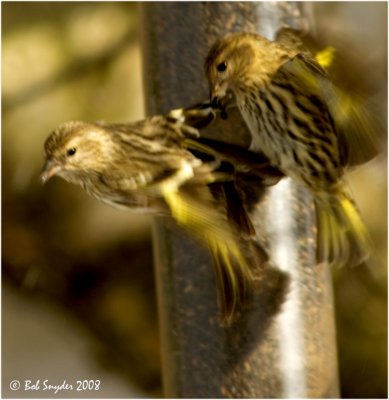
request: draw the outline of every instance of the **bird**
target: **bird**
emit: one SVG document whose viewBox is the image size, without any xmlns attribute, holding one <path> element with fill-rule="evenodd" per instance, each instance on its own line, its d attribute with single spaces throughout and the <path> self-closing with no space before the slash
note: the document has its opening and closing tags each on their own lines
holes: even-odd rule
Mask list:
<svg viewBox="0 0 389 400">
<path fill-rule="evenodd" d="M 178 225 L 207 247 L 212 255 L 217 286 L 221 325 L 228 326 L 235 321 L 239 311 L 243 310 L 255 286 L 255 269 L 245 252 L 249 248 L 254 248 L 264 262 L 267 256 L 249 242 L 256 232 L 244 204 L 244 192 L 253 178 L 258 184 L 273 176 L 273 183 L 281 178 L 281 173 L 268 165 L 267 160 L 259 160 L 246 150 L 200 138 L 199 129 L 210 124 L 215 118 L 215 113 L 209 103 L 173 110 L 166 114 L 148 117 L 140 121 L 122 124 L 92 123 L 73 121 L 63 123 L 51 133 L 44 144 L 45 164 L 40 180 L 44 183 L 54 176 L 58 176 L 71 183 L 81 186 L 88 194 L 109 205 L 134 211 L 170 215 Z"/>
<path fill-rule="evenodd" d="M 218 39 L 210 49 L 205 61 L 205 70 L 209 85 L 211 104 L 226 113 L 226 109 L 233 106 L 238 108 L 251 134 L 250 151 L 263 153 L 274 167 L 309 190 L 314 197 L 317 225 L 317 263 L 327 262 L 331 265 L 358 265 L 369 258 L 371 243 L 369 235 L 346 184 L 344 176 L 347 165 L 359 163 L 352 158 L 354 144 L 369 143 L 362 135 L 370 133 L 367 121 L 360 108 L 332 83 L 327 71 L 314 56 L 303 45 L 300 39 L 289 29 L 281 30 L 274 41 L 255 33 L 249 32 L 234 32 Z M 329 57 L 322 57 L 322 64 L 330 63 Z"/>
</svg>

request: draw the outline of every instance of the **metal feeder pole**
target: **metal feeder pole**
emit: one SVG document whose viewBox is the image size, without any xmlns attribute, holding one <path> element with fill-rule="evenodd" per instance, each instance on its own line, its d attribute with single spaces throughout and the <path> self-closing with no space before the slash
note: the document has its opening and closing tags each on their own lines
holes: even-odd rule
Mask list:
<svg viewBox="0 0 389 400">
<path fill-rule="evenodd" d="M 253 312 L 244 324 L 235 324 L 229 328 L 219 327 L 215 281 L 211 258 L 207 251 L 173 225 L 170 219 L 156 219 L 154 240 L 163 365 L 163 376 L 165 397 L 177 398 L 321 398 L 338 397 L 337 363 L 331 276 L 327 265 L 315 265 L 315 223 L 313 202 L 309 194 L 288 179 L 283 179 L 280 183 L 268 190 L 253 212 L 252 216 L 258 235 L 257 240 L 270 254 L 271 264 L 264 274 Z M 279 28 L 286 25 L 299 29 L 312 28 L 310 4 L 302 2 L 175 2 L 142 3 L 143 66 L 147 114 L 158 114 L 207 99 L 208 91 L 203 65 L 208 50 L 216 38 L 233 31 L 255 31 L 271 39 Z M 239 117 L 234 123 L 230 118 L 213 134 L 230 142 L 247 141 L 248 134 Z"/>
</svg>

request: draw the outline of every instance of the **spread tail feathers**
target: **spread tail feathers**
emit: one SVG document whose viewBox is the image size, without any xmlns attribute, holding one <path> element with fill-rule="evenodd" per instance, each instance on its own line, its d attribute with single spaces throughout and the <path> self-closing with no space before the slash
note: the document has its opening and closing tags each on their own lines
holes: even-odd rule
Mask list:
<svg viewBox="0 0 389 400">
<path fill-rule="evenodd" d="M 370 241 L 368 233 L 361 219 L 361 217 L 354 203 L 344 192 L 339 195 L 324 199 L 316 199 L 316 209 L 318 229 L 318 235 L 317 256 L 318 262 L 328 261 L 330 265 L 344 265 L 355 266 L 360 264 L 368 259 L 370 251 Z"/>
<path fill-rule="evenodd" d="M 206 241 L 212 255 L 215 271 L 220 311 L 220 321 L 222 326 L 229 326 L 235 319 L 239 310 L 242 310 L 249 300 L 253 287 L 253 280 L 246 261 L 238 248 L 236 243 L 226 243 L 216 238 L 207 237 Z M 229 247 L 232 244 L 233 248 Z"/>
<path fill-rule="evenodd" d="M 218 208 L 208 187 L 198 187 L 196 192 L 185 193 L 184 187 L 178 190 L 165 190 L 164 197 L 171 210 L 172 215 L 179 225 L 186 229 L 201 241 L 207 245 L 213 257 L 221 316 L 221 324 L 227 326 L 233 322 L 239 310 L 245 305 L 254 285 L 254 279 L 246 257 L 242 254 L 238 238 L 222 212 Z"/>
</svg>

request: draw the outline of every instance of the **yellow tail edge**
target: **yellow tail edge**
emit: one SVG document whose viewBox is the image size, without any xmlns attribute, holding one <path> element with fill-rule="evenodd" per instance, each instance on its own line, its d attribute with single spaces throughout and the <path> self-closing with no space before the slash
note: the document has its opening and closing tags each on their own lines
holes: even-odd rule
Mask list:
<svg viewBox="0 0 389 400">
<path fill-rule="evenodd" d="M 368 232 L 354 203 L 345 193 L 325 200 L 316 200 L 316 208 L 318 232 L 317 253 L 317 262 L 327 262 L 331 265 L 340 266 L 354 266 L 364 263 L 370 256 L 371 242 Z"/>
</svg>

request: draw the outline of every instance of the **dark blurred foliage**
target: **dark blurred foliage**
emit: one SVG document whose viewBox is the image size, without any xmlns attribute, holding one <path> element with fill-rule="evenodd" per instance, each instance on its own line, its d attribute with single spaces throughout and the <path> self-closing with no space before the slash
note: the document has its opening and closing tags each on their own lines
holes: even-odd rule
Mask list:
<svg viewBox="0 0 389 400">
<path fill-rule="evenodd" d="M 92 341 L 90 358 L 105 368 L 123 377 L 148 395 L 161 396 L 159 345 L 149 217 L 114 210 L 98 203 L 79 189 L 59 180 L 54 180 L 42 188 L 37 180 L 43 162 L 42 147 L 45 138 L 59 123 L 73 119 L 119 122 L 139 119 L 143 117 L 138 7 L 133 3 L 36 3 L 2 3 L 2 199 L 3 299 L 12 290 L 21 293 L 32 302 L 39 300 L 56 304 L 63 313 L 72 313 L 89 334 Z M 380 157 L 350 174 L 351 186 L 375 243 L 375 252 L 371 267 L 336 270 L 334 274 L 341 392 L 343 397 L 387 397 L 387 277 L 386 270 L 387 244 L 386 151 Z M 378 104 L 377 112 L 386 126 L 387 92 L 387 62 L 386 3 L 314 3 L 318 41 L 335 46 L 341 57 L 336 75 Z M 15 341 L 29 341 L 29 334 L 25 331 L 11 332 Z M 3 325 L 3 332 L 13 330 L 12 314 Z M 379 134 L 386 149 L 386 133 L 385 129 Z M 18 361 L 23 365 L 26 354 L 18 354 Z M 3 362 L 3 376 L 7 374 L 7 364 Z M 40 366 L 37 359 L 37 367 L 55 369 L 55 366 Z M 3 357 L 7 350 L 7 343 L 3 341 Z M 7 308 L 3 307 L 3 316 L 7 314 Z"/>
</svg>

